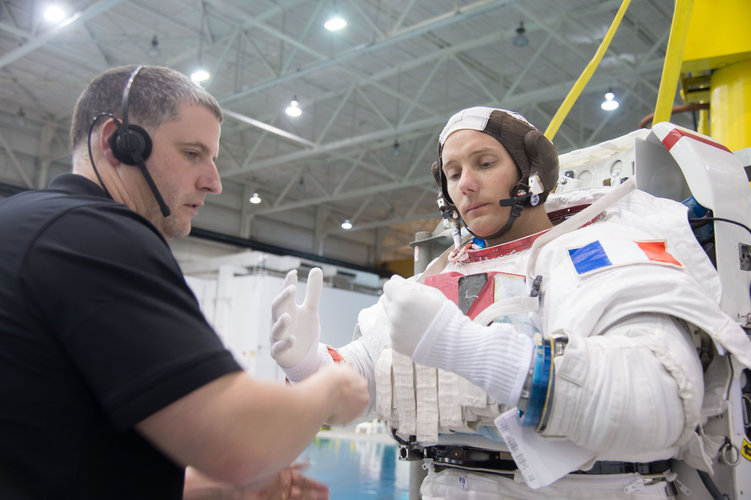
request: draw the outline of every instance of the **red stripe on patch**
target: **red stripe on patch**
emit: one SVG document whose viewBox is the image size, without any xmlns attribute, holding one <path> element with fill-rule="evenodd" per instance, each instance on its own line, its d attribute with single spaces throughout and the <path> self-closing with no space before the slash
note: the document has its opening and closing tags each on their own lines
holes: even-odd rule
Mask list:
<svg viewBox="0 0 751 500">
<path fill-rule="evenodd" d="M 682 267 L 681 263 L 674 258 L 671 254 L 666 251 L 666 243 L 663 241 L 637 242 L 636 243 L 639 247 L 647 256 L 651 261 L 663 262 L 673 264 Z"/>
</svg>

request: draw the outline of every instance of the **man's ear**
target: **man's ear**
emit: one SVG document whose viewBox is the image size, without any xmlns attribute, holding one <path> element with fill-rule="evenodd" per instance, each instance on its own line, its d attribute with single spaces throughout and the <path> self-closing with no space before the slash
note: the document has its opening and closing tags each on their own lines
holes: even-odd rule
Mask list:
<svg viewBox="0 0 751 500">
<path fill-rule="evenodd" d="M 102 151 L 103 155 L 112 166 L 117 166 L 123 164 L 113 155 L 111 144 L 111 137 L 118 129 L 118 123 L 112 118 L 108 118 L 103 124 L 97 139 L 97 143 Z"/>
</svg>

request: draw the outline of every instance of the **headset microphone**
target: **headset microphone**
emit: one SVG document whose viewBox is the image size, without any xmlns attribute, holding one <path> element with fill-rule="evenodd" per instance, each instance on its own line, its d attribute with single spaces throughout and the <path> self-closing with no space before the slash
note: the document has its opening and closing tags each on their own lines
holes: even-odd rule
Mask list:
<svg viewBox="0 0 751 500">
<path fill-rule="evenodd" d="M 124 164 L 137 166 L 140 170 L 159 205 L 162 214 L 165 218 L 170 215 L 170 210 L 164 201 L 158 189 L 146 167 L 145 162 L 151 153 L 152 147 L 152 141 L 147 131 L 138 125 L 128 124 L 128 100 L 131 87 L 135 78 L 143 66 L 139 64 L 131 74 L 123 91 L 122 108 L 122 122 L 113 117 L 117 125 L 117 129 L 110 138 L 110 146 L 115 157 Z"/>
</svg>

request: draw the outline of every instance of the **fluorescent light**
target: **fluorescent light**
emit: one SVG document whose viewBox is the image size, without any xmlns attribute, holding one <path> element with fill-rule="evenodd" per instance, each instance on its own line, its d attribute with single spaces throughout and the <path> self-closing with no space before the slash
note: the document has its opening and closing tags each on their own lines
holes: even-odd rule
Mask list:
<svg viewBox="0 0 751 500">
<path fill-rule="evenodd" d="M 157 57 L 160 55 L 160 51 L 158 47 L 159 46 L 159 42 L 157 36 L 158 35 L 154 35 L 151 41 L 151 47 L 148 52 L 148 55 L 152 57 Z"/>
<path fill-rule="evenodd" d="M 336 31 L 342 29 L 347 26 L 346 20 L 336 14 L 331 17 L 324 23 L 324 27 L 330 31 Z"/>
<path fill-rule="evenodd" d="M 50 5 L 45 9 L 44 14 L 44 19 L 52 23 L 57 23 L 65 19 L 65 11 L 58 5 Z"/>
<path fill-rule="evenodd" d="M 195 71 L 191 74 L 191 80 L 196 83 L 199 83 L 208 80 L 210 77 L 210 73 L 202 68 Z"/>
<path fill-rule="evenodd" d="M 601 109 L 608 111 L 613 111 L 619 107 L 619 102 L 615 98 L 615 94 L 610 89 L 605 95 L 605 100 L 601 104 Z"/>
<path fill-rule="evenodd" d="M 528 45 L 529 41 L 525 34 L 526 30 L 523 25 L 523 22 L 520 21 L 520 25 L 516 30 L 517 35 L 514 38 L 512 42 L 513 45 L 519 47 L 523 47 Z"/>
<path fill-rule="evenodd" d="M 341 227 L 341 228 L 345 230 L 349 230 L 353 228 L 351 221 L 348 219 L 346 219 L 342 222 Z"/>
<path fill-rule="evenodd" d="M 286 114 L 292 117 L 297 117 L 301 116 L 302 112 L 299 102 L 296 97 L 293 97 L 288 106 L 285 110 Z"/>
</svg>

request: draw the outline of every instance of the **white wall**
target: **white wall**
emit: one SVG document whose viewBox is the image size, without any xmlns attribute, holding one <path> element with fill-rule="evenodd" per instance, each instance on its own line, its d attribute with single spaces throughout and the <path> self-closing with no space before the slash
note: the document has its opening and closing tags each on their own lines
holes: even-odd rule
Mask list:
<svg viewBox="0 0 751 500">
<path fill-rule="evenodd" d="M 210 279 L 186 276 L 186 280 L 196 295 L 204 313 L 226 345 L 245 369 L 259 379 L 274 380 L 284 380 L 284 375 L 270 356 L 269 345 L 271 314 L 271 304 L 282 284 L 282 278 L 265 274 L 259 274 L 236 276 L 225 270 L 220 272 L 216 279 Z M 376 303 L 378 296 L 324 286 L 320 300 L 321 342 L 337 347 L 351 341 L 359 310 Z M 306 282 L 300 282 L 297 291 L 297 301 L 300 305 L 304 299 Z"/>
</svg>

